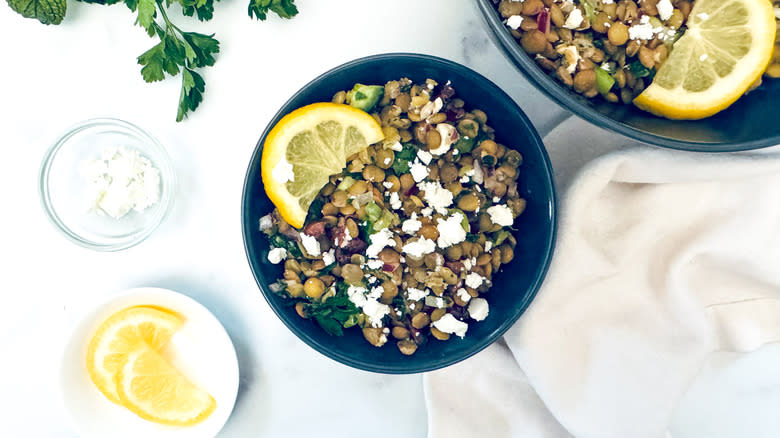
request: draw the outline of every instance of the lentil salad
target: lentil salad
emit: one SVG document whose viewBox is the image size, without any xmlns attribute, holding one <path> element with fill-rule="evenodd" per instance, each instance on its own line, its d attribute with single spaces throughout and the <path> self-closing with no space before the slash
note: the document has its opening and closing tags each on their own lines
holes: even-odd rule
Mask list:
<svg viewBox="0 0 780 438">
<path fill-rule="evenodd" d="M 511 33 L 523 49 L 534 58 L 538 65 L 565 86 L 588 98 L 601 97 L 609 102 L 630 104 L 650 83 L 671 52 L 675 42 L 685 33 L 687 20 L 696 0 L 492 0 Z M 780 34 L 778 34 L 772 60 L 765 72 L 767 78 L 780 78 Z M 780 0 L 772 0 L 779 29 L 780 25 Z M 751 89 L 761 84 L 759 80 Z"/>
<path fill-rule="evenodd" d="M 301 231 L 289 226 L 276 211 L 260 219 L 260 228 L 271 238 L 270 262 L 284 264 L 284 275 L 271 289 L 287 299 L 301 317 L 315 320 L 328 334 L 338 335 L 350 327 L 360 327 L 367 342 L 379 348 L 393 338 L 400 352 L 410 356 L 431 337 L 439 341 L 466 334 L 469 323 L 484 320 L 490 312 L 486 296 L 493 275 L 514 257 L 515 240 L 510 231 L 515 218 L 525 210 L 525 200 L 518 194 L 517 181 L 523 157 L 516 151 L 497 143 L 484 111 L 468 109 L 449 84 L 441 85 L 430 79 L 417 84 L 405 78 L 379 86 L 356 85 L 353 90 L 335 93 L 333 102 L 347 103 L 370 112 L 381 125 L 386 139 L 349 158 L 345 171 L 332 176 L 316 198 Z"/>
</svg>

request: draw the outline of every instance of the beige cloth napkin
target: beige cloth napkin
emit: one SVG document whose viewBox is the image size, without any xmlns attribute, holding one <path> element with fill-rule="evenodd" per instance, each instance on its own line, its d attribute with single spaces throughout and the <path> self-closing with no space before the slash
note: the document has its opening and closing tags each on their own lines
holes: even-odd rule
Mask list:
<svg viewBox="0 0 780 438">
<path fill-rule="evenodd" d="M 529 309 L 499 343 L 463 363 L 425 376 L 430 437 L 507 437 L 650 438 L 674 436 L 672 424 L 678 421 L 688 389 L 702 385 L 702 375 L 720 351 L 749 352 L 780 339 L 780 148 L 741 154 L 696 154 L 639 146 L 617 147 L 627 140 L 607 134 L 577 119 L 568 119 L 545 139 L 556 170 L 556 181 L 562 194 L 557 249 L 545 283 Z M 763 370 L 767 381 L 777 383 L 767 391 L 766 403 L 780 416 L 780 368 Z M 588 161 L 572 181 L 572 171 Z M 762 436 L 780 436 L 779 428 Z M 717 385 L 718 378 L 709 377 L 709 385 Z"/>
</svg>

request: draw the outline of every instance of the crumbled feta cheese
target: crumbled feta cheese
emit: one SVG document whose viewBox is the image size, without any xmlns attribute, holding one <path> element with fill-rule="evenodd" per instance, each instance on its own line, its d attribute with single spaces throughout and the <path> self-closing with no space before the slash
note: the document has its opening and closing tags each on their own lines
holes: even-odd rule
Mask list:
<svg viewBox="0 0 780 438">
<path fill-rule="evenodd" d="M 488 251 L 489 253 L 492 248 L 493 242 L 488 240 L 485 243 L 484 250 L 487 254 Z"/>
<path fill-rule="evenodd" d="M 417 258 L 420 258 L 424 255 L 429 254 L 435 251 L 436 245 L 434 241 L 426 238 L 422 238 L 412 242 L 406 243 L 402 248 L 402 252 Z"/>
<path fill-rule="evenodd" d="M 295 177 L 293 169 L 293 165 L 288 162 L 284 156 L 281 159 L 273 169 L 272 172 L 272 177 L 274 181 L 280 184 L 283 184 L 289 181 L 295 181 L 294 178 Z"/>
<path fill-rule="evenodd" d="M 409 308 L 410 310 L 414 310 L 416 306 L 414 305 L 416 304 L 413 303 L 409 304 Z"/>
<path fill-rule="evenodd" d="M 462 288 L 459 288 L 456 292 L 456 294 L 462 301 L 466 303 L 470 301 L 472 297 L 471 296 L 466 289 Z"/>
<path fill-rule="evenodd" d="M 495 224 L 503 226 L 510 226 L 513 224 L 514 220 L 511 209 L 507 205 L 501 204 L 499 205 L 495 205 L 490 207 L 486 210 L 490 217 L 491 221 Z"/>
<path fill-rule="evenodd" d="M 380 260 L 376 259 L 372 259 L 367 261 L 366 265 L 369 269 L 373 269 L 375 270 L 380 269 L 384 266 L 384 262 Z"/>
<path fill-rule="evenodd" d="M 275 264 L 279 263 L 287 257 L 287 251 L 283 248 L 274 248 L 269 251 L 268 255 L 268 259 L 271 263 Z"/>
<path fill-rule="evenodd" d="M 460 183 L 467 183 L 471 180 L 470 179 L 468 175 L 464 175 L 459 179 Z"/>
<path fill-rule="evenodd" d="M 393 191 L 390 195 L 390 199 L 389 200 L 391 208 L 395 210 L 399 210 L 402 206 L 402 201 L 401 201 L 398 193 Z"/>
<path fill-rule="evenodd" d="M 566 68 L 569 73 L 575 73 L 579 61 L 581 58 L 577 46 L 573 45 L 559 47 L 556 51 L 561 54 L 562 54 L 566 62 Z"/>
<path fill-rule="evenodd" d="M 426 165 L 430 164 L 431 161 L 433 157 L 430 153 L 424 150 L 420 149 L 417 153 L 417 157 Z"/>
<path fill-rule="evenodd" d="M 315 237 L 308 235 L 304 233 L 300 233 L 302 244 L 306 252 L 311 256 L 315 257 L 320 255 L 321 251 L 319 243 Z"/>
<path fill-rule="evenodd" d="M 520 15 L 514 15 L 509 17 L 506 21 L 507 25 L 514 30 L 517 30 L 521 25 L 524 18 Z"/>
<path fill-rule="evenodd" d="M 442 187 L 439 181 L 434 181 L 432 182 L 425 182 L 417 184 L 419 189 L 425 192 L 424 198 L 429 205 L 431 207 L 441 214 L 446 214 L 448 206 L 452 205 L 453 199 L 453 193 Z"/>
<path fill-rule="evenodd" d="M 269 214 L 260 218 L 259 223 L 259 230 L 262 231 L 269 229 L 273 227 L 273 220 L 270 214 Z"/>
<path fill-rule="evenodd" d="M 633 24 L 629 29 L 629 37 L 631 40 L 635 40 L 639 39 L 644 40 L 650 40 L 654 38 L 656 30 L 653 26 L 649 21 L 649 15 L 643 15 L 641 19 L 639 24 Z M 664 29 L 660 28 L 658 30 L 659 32 Z"/>
<path fill-rule="evenodd" d="M 418 219 L 417 221 L 417 216 L 415 212 L 413 212 L 411 217 L 402 223 L 402 232 L 409 234 L 413 234 L 421 229 L 422 224 Z"/>
<path fill-rule="evenodd" d="M 425 305 L 432 307 L 440 308 L 444 308 L 446 307 L 445 302 L 443 298 L 430 295 L 425 297 Z"/>
<path fill-rule="evenodd" d="M 466 238 L 467 233 L 462 224 L 464 217 L 462 213 L 458 212 L 445 219 L 439 218 L 437 220 L 437 228 L 439 235 L 437 243 L 440 248 L 446 248 L 464 241 Z"/>
<path fill-rule="evenodd" d="M 432 215 L 433 211 L 434 210 L 430 207 L 425 207 L 427 208 L 424 208 L 420 211 L 423 216 L 425 217 L 429 217 Z"/>
<path fill-rule="evenodd" d="M 469 303 L 468 310 L 470 317 L 477 321 L 481 321 L 485 319 L 488 315 L 489 311 L 489 306 L 487 300 L 483 298 L 475 298 Z"/>
<path fill-rule="evenodd" d="M 366 255 L 370 258 L 376 258 L 381 250 L 388 246 L 393 247 L 397 244 L 393 238 L 392 232 L 389 228 L 385 228 L 369 236 L 369 239 L 371 243 L 366 250 Z"/>
<path fill-rule="evenodd" d="M 473 289 L 479 288 L 484 282 L 485 278 L 480 275 L 476 273 L 472 272 L 467 275 L 465 280 L 465 284 Z"/>
<path fill-rule="evenodd" d="M 446 154 L 450 149 L 451 144 L 455 142 L 458 138 L 457 129 L 452 125 L 445 123 L 439 123 L 436 127 L 436 129 L 439 133 L 441 138 L 441 142 L 438 148 L 430 150 L 430 153 L 438 156 Z"/>
<path fill-rule="evenodd" d="M 672 15 L 674 10 L 674 6 L 672 4 L 670 0 L 660 0 L 656 5 L 660 19 L 665 21 L 669 19 Z"/>
<path fill-rule="evenodd" d="M 350 285 L 347 290 L 347 295 L 350 301 L 352 301 L 357 307 L 361 307 L 367 302 L 366 295 L 367 289 L 361 286 Z"/>
<path fill-rule="evenodd" d="M 325 264 L 325 266 L 329 266 L 335 262 L 335 251 L 334 249 L 330 249 L 330 250 L 324 253 L 323 252 L 323 257 L 322 259 Z"/>
<path fill-rule="evenodd" d="M 415 160 L 410 166 L 409 170 L 415 182 L 420 182 L 424 180 L 429 174 L 428 168 L 424 164 L 417 160 Z"/>
<path fill-rule="evenodd" d="M 420 300 L 424 298 L 429 295 L 430 291 L 427 289 L 423 290 L 415 288 L 409 288 L 405 291 L 407 292 L 407 297 L 409 300 L 416 301 Z"/>
<path fill-rule="evenodd" d="M 614 0 L 602 0 L 602 4 L 613 4 L 614 2 Z"/>
<path fill-rule="evenodd" d="M 468 324 L 464 322 L 457 320 L 453 315 L 448 313 L 443 316 L 431 325 L 444 333 L 455 334 L 461 338 L 464 338 L 468 328 Z"/>
<path fill-rule="evenodd" d="M 387 189 L 391 189 L 393 187 L 393 183 L 388 181 L 385 181 L 381 184 Z"/>
<path fill-rule="evenodd" d="M 389 306 L 381 303 L 380 303 L 374 299 L 372 300 L 367 300 L 362 309 L 363 313 L 368 317 L 368 320 L 372 327 L 382 327 L 382 318 L 390 313 L 391 310 Z"/>
<path fill-rule="evenodd" d="M 390 149 L 394 151 L 399 152 L 403 150 L 403 146 L 400 142 L 396 141 L 393 145 L 390 146 Z"/>
<path fill-rule="evenodd" d="M 91 206 L 91 212 L 101 215 L 105 214 L 116 219 L 120 218 L 132 210 L 140 212 L 158 202 L 160 190 L 160 179 L 159 170 L 153 166 L 150 160 L 140 155 L 138 151 L 132 149 L 128 150 L 123 147 L 108 147 L 103 150 L 99 159 L 87 160 L 80 163 L 80 172 L 88 183 L 88 196 Z"/>
<path fill-rule="evenodd" d="M 473 265 L 472 261 L 469 259 L 464 259 L 462 262 L 464 266 L 464 267 L 467 271 L 471 269 Z"/>
<path fill-rule="evenodd" d="M 582 11 L 578 8 L 573 9 L 564 23 L 563 27 L 569 29 L 577 29 L 582 23 L 584 19 L 583 18 Z"/>
</svg>

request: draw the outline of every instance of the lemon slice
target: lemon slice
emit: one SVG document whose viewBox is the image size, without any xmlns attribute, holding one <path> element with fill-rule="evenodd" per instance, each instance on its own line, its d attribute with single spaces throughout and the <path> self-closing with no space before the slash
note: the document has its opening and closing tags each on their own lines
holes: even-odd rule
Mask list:
<svg viewBox="0 0 780 438">
<path fill-rule="evenodd" d="M 674 119 L 698 119 L 710 116 L 726 108 L 738 99 L 759 79 L 771 60 L 776 30 L 773 8 L 770 0 L 697 0 L 689 16 L 687 31 L 675 44 L 669 57 L 659 70 L 650 86 L 634 100 L 636 106 L 657 115 Z"/>
<path fill-rule="evenodd" d="M 303 226 L 309 207 L 321 188 L 328 182 L 329 176 L 341 172 L 346 165 L 348 157 L 383 139 L 384 135 L 378 122 L 368 113 L 347 105 L 331 103 L 316 103 L 295 110 L 280 120 L 269 133 L 264 144 L 261 165 L 262 177 L 266 192 L 284 219 L 291 225 L 297 228 Z"/>
<path fill-rule="evenodd" d="M 170 425 L 187 426 L 194 425 L 208 418 L 216 408 L 216 402 L 212 396 L 197 387 L 168 362 L 155 350 L 147 345 L 143 344 L 127 355 L 122 367 L 118 371 L 116 380 L 118 393 L 123 405 L 140 417 L 153 422 Z"/>
<path fill-rule="evenodd" d="M 138 306 L 125 309 L 114 314 L 104 321 L 99 327 L 88 345 L 86 363 L 88 374 L 95 385 L 108 399 L 115 403 L 121 403 L 116 389 L 115 376 L 127 356 L 140 345 L 148 345 L 152 348 L 159 350 L 165 346 L 173 335 L 184 323 L 183 318 L 171 311 L 157 307 Z"/>
</svg>

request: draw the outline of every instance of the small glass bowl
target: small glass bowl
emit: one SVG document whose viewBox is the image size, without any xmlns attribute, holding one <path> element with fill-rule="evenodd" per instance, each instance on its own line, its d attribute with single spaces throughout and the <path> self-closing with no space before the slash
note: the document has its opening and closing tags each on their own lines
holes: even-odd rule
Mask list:
<svg viewBox="0 0 780 438">
<path fill-rule="evenodd" d="M 40 172 L 39 190 L 44 210 L 55 227 L 74 243 L 87 248 L 100 251 L 117 251 L 131 247 L 141 242 L 151 234 L 165 218 L 171 206 L 176 183 L 175 174 L 168 154 L 159 142 L 137 126 L 118 119 L 101 118 L 83 121 L 74 126 L 55 142 L 45 155 Z M 87 178 L 80 173 L 81 164 L 86 160 L 99 159 L 104 149 L 113 147 L 122 147 L 128 150 L 134 150 L 150 161 L 160 174 L 160 194 L 158 202 L 140 212 L 132 210 L 119 219 L 91 212 Z"/>
</svg>

